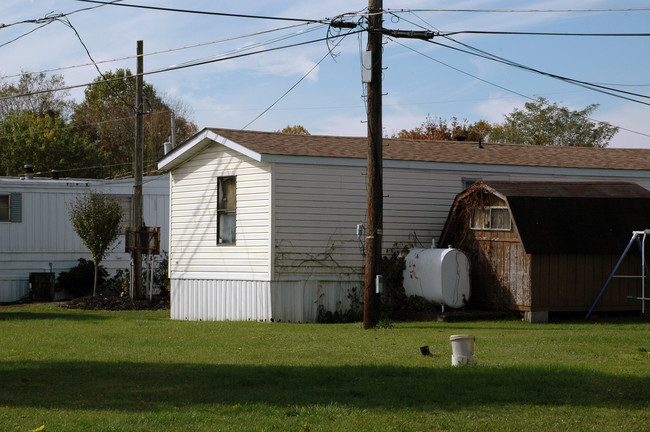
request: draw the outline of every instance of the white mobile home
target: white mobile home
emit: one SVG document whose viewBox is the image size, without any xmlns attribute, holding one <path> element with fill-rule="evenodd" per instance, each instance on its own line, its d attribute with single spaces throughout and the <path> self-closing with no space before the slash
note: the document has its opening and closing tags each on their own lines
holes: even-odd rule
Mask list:
<svg viewBox="0 0 650 432">
<path fill-rule="evenodd" d="M 0 177 L 0 303 L 18 301 L 29 292 L 30 273 L 58 273 L 68 270 L 78 264 L 79 258 L 92 260 L 92 256 L 73 229 L 68 213 L 68 204 L 75 198 L 91 190 L 116 196 L 122 203 L 125 213 L 125 226 L 132 224 L 131 200 L 134 183 L 134 179 L 108 180 L 54 179 L 26 176 L 21 178 Z M 169 190 L 169 175 L 148 177 L 143 178 L 143 210 L 145 223 L 149 226 L 161 226 L 161 250 L 168 250 Z M 120 236 L 113 252 L 101 264 L 110 271 L 129 268 L 131 255 L 125 252 L 124 236 Z"/>
<path fill-rule="evenodd" d="M 297 322 L 315 321 L 319 305 L 328 310 L 345 307 L 351 288 L 362 289 L 364 236 L 357 236 L 357 225 L 365 223 L 366 205 L 366 165 L 367 142 L 366 138 L 293 135 L 220 129 L 205 129 L 166 155 L 159 163 L 159 168 L 170 171 L 170 241 L 171 315 L 173 319 L 204 320 L 279 320 Z M 510 180 L 615 180 L 631 182 L 650 188 L 650 150 L 523 146 L 469 142 L 440 142 L 384 139 L 383 188 L 384 195 L 383 244 L 384 249 L 410 242 L 428 247 L 440 234 L 455 196 L 477 179 Z"/>
</svg>

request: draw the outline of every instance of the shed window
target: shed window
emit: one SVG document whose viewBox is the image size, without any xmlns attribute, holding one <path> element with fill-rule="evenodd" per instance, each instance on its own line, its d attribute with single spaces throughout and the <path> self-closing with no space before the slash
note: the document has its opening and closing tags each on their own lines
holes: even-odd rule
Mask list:
<svg viewBox="0 0 650 432">
<path fill-rule="evenodd" d="M 471 224 L 471 229 L 478 230 L 505 231 L 511 231 L 511 220 L 507 207 L 484 207 L 475 209 L 472 213 Z"/>
<path fill-rule="evenodd" d="M 218 244 L 234 244 L 236 237 L 236 176 L 230 176 L 228 177 L 218 177 L 218 197 L 217 220 L 217 226 Z"/>
</svg>

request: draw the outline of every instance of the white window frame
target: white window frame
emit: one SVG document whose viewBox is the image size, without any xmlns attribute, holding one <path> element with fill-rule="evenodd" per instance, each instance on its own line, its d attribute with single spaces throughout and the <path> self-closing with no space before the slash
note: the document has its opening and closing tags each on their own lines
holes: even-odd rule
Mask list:
<svg viewBox="0 0 650 432">
<path fill-rule="evenodd" d="M 499 231 L 508 232 L 512 230 L 512 219 L 509 214 L 508 207 L 504 206 L 485 206 L 487 207 L 477 208 L 472 211 L 470 222 L 470 229 L 478 231 Z M 508 224 L 507 228 L 503 227 L 499 227 L 495 228 L 493 226 L 495 219 L 493 216 L 493 210 L 505 211 L 508 216 Z M 476 219 L 475 215 L 477 211 L 486 212 L 488 216 L 487 221 L 487 226 L 476 226 L 475 223 Z"/>
</svg>

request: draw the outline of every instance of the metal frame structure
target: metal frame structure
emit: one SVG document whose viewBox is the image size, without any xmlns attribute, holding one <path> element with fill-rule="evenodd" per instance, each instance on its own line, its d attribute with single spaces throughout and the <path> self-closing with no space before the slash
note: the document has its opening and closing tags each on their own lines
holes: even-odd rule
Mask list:
<svg viewBox="0 0 650 432">
<path fill-rule="evenodd" d="M 645 301 L 650 299 L 645 296 L 645 279 L 650 276 L 645 258 L 645 244 L 646 236 L 650 233 L 650 229 L 646 229 L 643 231 L 634 231 L 629 242 L 609 277 L 585 317 L 585 321 L 588 319 L 604 292 L 606 288 L 614 277 L 623 278 L 641 278 L 641 296 L 628 296 L 628 298 L 634 299 L 642 301 L 642 308 L 641 313 L 645 315 Z M 615 276 L 615 274 L 635 240 L 641 251 L 641 259 L 642 267 L 640 276 L 631 275 L 621 276 Z M 642 236 L 642 240 L 638 239 Z"/>
</svg>

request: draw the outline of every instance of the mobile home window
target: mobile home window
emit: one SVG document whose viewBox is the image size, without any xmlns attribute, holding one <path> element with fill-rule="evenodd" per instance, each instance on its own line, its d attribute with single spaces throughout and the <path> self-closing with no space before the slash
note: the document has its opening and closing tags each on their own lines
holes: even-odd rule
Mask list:
<svg viewBox="0 0 650 432">
<path fill-rule="evenodd" d="M 236 177 L 231 176 L 227 177 L 218 177 L 218 195 L 217 224 L 218 244 L 235 244 L 236 235 Z"/>
<path fill-rule="evenodd" d="M 10 195 L 0 195 L 0 222 L 7 222 L 11 221 Z"/>
<path fill-rule="evenodd" d="M 472 213 L 471 223 L 470 228 L 476 230 L 507 231 L 511 231 L 511 220 L 507 207 L 484 207 L 475 209 Z"/>
</svg>

